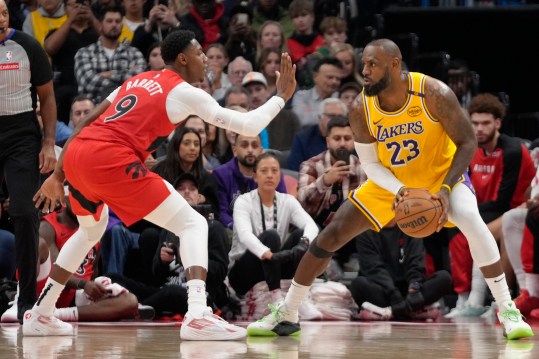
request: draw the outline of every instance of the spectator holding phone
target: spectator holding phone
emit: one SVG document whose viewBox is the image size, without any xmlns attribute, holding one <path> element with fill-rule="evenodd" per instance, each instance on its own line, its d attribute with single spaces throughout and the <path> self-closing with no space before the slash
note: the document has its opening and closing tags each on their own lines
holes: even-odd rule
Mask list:
<svg viewBox="0 0 539 359">
<path fill-rule="evenodd" d="M 317 224 L 322 228 L 328 225 L 342 202 L 347 198 L 349 191 L 366 181 L 367 177 L 361 167 L 359 159 L 352 153 L 354 149 L 354 138 L 352 130 L 346 117 L 339 115 L 332 117 L 327 124 L 326 140 L 327 150 L 301 163 L 298 184 L 298 200 L 302 206 L 314 219 Z M 344 247 L 337 253 L 342 254 L 340 260 L 341 264 L 347 261 L 349 253 L 354 251 L 353 245 Z"/>
</svg>

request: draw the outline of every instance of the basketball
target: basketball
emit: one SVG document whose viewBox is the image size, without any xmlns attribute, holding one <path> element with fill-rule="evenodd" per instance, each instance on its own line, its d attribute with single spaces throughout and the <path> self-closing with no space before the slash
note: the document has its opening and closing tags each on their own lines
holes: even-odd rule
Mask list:
<svg viewBox="0 0 539 359">
<path fill-rule="evenodd" d="M 436 229 L 442 213 L 442 207 L 440 201 L 431 199 L 431 195 L 426 189 L 410 188 L 407 195 L 401 203 L 399 203 L 395 209 L 395 220 L 400 229 L 407 235 L 417 238 L 421 238 L 426 237 L 434 233 Z"/>
</svg>

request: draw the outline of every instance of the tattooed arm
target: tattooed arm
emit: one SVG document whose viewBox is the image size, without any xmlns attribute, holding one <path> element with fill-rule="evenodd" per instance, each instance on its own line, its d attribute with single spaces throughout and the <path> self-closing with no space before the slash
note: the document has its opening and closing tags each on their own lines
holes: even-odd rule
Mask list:
<svg viewBox="0 0 539 359">
<path fill-rule="evenodd" d="M 446 85 L 440 81 L 429 77 L 426 82 L 425 87 L 426 98 L 425 99 L 428 110 L 443 126 L 449 137 L 455 144 L 457 148 L 456 152 L 453 158 L 451 166 L 443 182 L 452 188 L 456 183 L 460 177 L 467 169 L 477 149 L 477 143 L 471 122 L 467 113 L 460 105 L 453 91 Z"/>
</svg>

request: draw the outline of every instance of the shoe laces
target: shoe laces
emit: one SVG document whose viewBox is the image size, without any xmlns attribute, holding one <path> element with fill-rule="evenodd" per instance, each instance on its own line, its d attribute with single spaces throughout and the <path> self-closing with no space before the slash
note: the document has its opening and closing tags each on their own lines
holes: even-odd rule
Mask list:
<svg viewBox="0 0 539 359">
<path fill-rule="evenodd" d="M 500 316 L 513 322 L 519 322 L 521 319 L 522 318 L 522 314 L 517 310 L 515 310 L 509 309 L 499 313 L 501 315 Z"/>
<path fill-rule="evenodd" d="M 273 319 L 277 322 L 279 322 L 282 317 L 284 316 L 285 312 L 281 310 L 278 306 L 279 305 L 269 304 L 268 303 L 268 307 L 270 310 L 270 314 L 267 316 L 273 317 Z M 263 318 L 258 321 L 260 322 L 264 321 L 265 318 Z"/>
</svg>

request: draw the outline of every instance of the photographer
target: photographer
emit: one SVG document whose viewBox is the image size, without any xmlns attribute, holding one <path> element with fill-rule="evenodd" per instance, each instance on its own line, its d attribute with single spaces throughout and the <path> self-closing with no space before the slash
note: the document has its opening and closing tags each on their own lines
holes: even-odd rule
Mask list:
<svg viewBox="0 0 539 359">
<path fill-rule="evenodd" d="M 154 237 L 158 242 L 157 250 L 154 257 L 152 269 L 153 279 L 152 285 L 148 285 L 117 274 L 110 274 L 110 278 L 135 294 L 142 304 L 152 306 L 158 316 L 171 313 L 184 315 L 187 310 L 187 296 L 186 281 L 182 264 L 179 260 L 179 253 L 181 245 L 181 239 L 165 229 L 150 228 L 143 231 L 142 236 L 151 241 L 150 237 Z M 182 173 L 174 182 L 174 186 L 190 205 L 207 218 L 209 227 L 208 236 L 208 273 L 206 283 L 206 289 L 208 293 L 208 306 L 220 308 L 228 302 L 228 296 L 224 282 L 227 272 L 229 248 L 225 229 L 219 221 L 213 219 L 213 214 L 211 210 L 211 205 L 199 205 L 202 197 L 198 191 L 198 183 L 195 177 L 190 173 Z"/>
<path fill-rule="evenodd" d="M 298 200 L 304 208 L 321 228 L 327 226 L 340 205 L 347 197 L 349 192 L 364 182 L 367 178 L 361 167 L 360 162 L 356 156 L 352 154 L 354 147 L 354 137 L 350 126 L 346 117 L 337 115 L 332 117 L 327 124 L 326 135 L 327 150 L 301 163 L 298 184 Z M 353 244 L 349 244 L 337 252 L 342 255 L 338 259 L 341 264 L 347 261 L 350 252 L 354 252 Z"/>
</svg>

